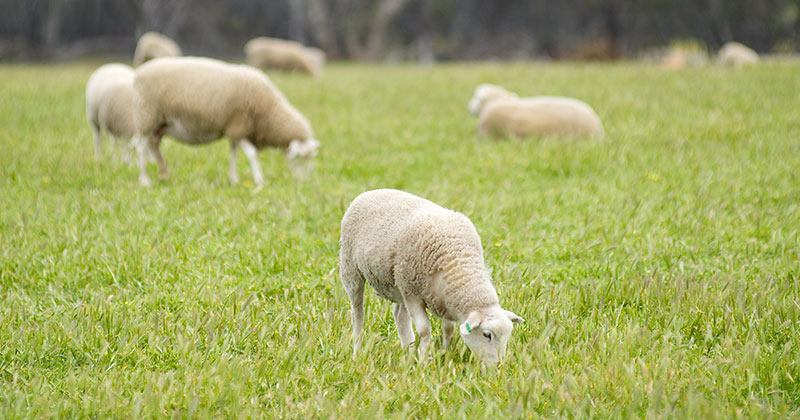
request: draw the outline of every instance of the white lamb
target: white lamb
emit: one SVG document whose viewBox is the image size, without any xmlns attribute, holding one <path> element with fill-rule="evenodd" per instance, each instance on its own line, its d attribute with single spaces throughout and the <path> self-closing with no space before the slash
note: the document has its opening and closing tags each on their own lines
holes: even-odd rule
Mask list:
<svg viewBox="0 0 800 420">
<path fill-rule="evenodd" d="M 499 86 L 488 84 L 479 85 L 469 103 L 470 112 L 478 117 L 478 134 L 489 135 L 499 138 L 512 137 L 549 136 L 602 138 L 604 134 L 601 120 L 589 105 L 577 99 L 562 97 L 544 96 L 521 98 Z"/>
<path fill-rule="evenodd" d="M 134 54 L 133 65 L 137 67 L 150 60 L 155 58 L 181 56 L 182 54 L 180 47 L 171 39 L 157 32 L 147 32 L 139 38 Z"/>
<path fill-rule="evenodd" d="M 102 133 L 106 133 L 109 137 L 112 144 L 118 147 L 124 159 L 127 160 L 128 154 L 127 145 L 120 141 L 119 138 L 130 139 L 134 136 L 133 107 L 133 99 L 134 95 L 133 86 L 134 70 L 127 65 L 114 63 L 101 66 L 88 79 L 86 87 L 86 115 L 94 135 L 95 159 L 99 160 L 101 156 L 102 142 Z"/>
<path fill-rule="evenodd" d="M 269 37 L 257 37 L 247 42 L 244 47 L 247 63 L 263 70 L 273 69 L 287 71 L 296 71 L 317 77 L 320 76 L 325 63 L 325 55 L 323 51 L 317 48 L 306 47 L 297 42 Z"/>
<path fill-rule="evenodd" d="M 736 42 L 727 42 L 720 50 L 718 54 L 718 60 L 721 64 L 740 67 L 741 66 L 751 64 L 756 64 L 760 61 L 758 53 L 743 44 Z"/>
<path fill-rule="evenodd" d="M 160 178 L 165 179 L 168 174 L 166 162 L 158 149 L 162 135 L 168 135 L 181 142 L 196 145 L 212 142 L 224 136 L 230 140 L 231 148 L 228 178 L 233 183 L 239 182 L 236 166 L 236 152 L 240 147 L 250 162 L 255 184 L 263 185 L 264 181 L 257 157 L 257 151 L 266 147 L 282 148 L 295 174 L 310 166 L 319 146 L 307 119 L 293 107 L 266 75 L 254 68 L 244 65 L 234 65 L 211 59 L 194 57 L 171 57 L 150 61 L 136 70 L 134 81 L 135 120 L 140 169 L 139 181 L 144 186 L 151 185 L 146 173 L 145 148 L 149 149 L 158 164 Z"/>
<path fill-rule="evenodd" d="M 360 346 L 364 315 L 363 298 L 365 281 L 369 283 L 378 295 L 393 302 L 393 314 L 402 346 L 409 346 L 414 339 L 412 320 L 420 337 L 419 354 L 424 355 L 431 339 L 431 326 L 426 309 L 442 319 L 443 341 L 446 349 L 458 322 L 460 335 L 470 349 L 489 366 L 504 360 L 507 343 L 515 323 L 523 322 L 522 318 L 502 308 L 484 263 L 480 238 L 470 220 L 460 213 L 446 209 L 432 202 L 402 191 L 387 189 L 364 192 L 353 200 L 342 219 L 339 264 L 341 280 L 350 300 L 354 343 L 354 357 Z"/>
</svg>

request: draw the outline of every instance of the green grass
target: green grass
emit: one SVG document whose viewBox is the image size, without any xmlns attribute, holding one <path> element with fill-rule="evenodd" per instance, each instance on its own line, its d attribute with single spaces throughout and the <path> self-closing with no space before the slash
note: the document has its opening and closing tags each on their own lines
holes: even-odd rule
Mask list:
<svg viewBox="0 0 800 420">
<path fill-rule="evenodd" d="M 667 72 L 637 64 L 461 64 L 430 67 L 333 64 L 320 81 L 285 74 L 272 77 L 296 106 L 309 117 L 323 146 L 312 178 L 302 183 L 294 181 L 278 151 L 259 154 L 268 185 L 256 193 L 244 156 L 238 162 L 244 185 L 230 186 L 227 181 L 227 142 L 193 148 L 167 141 L 162 147 L 172 170 L 170 179 L 149 189 L 138 188 L 136 168 L 111 159 L 95 163 L 90 131 L 84 116 L 84 86 L 94 64 L 1 67 L 0 80 L 0 418 L 114 417 L 325 418 L 793 418 L 800 417 L 800 128 L 798 64 L 783 63 L 736 70 L 714 67 Z M 337 278 L 338 226 L 346 206 L 359 192 L 380 187 L 401 188 L 467 214 L 480 234 L 502 304 L 527 319 L 510 338 L 508 362 L 497 371 L 483 371 L 458 338 L 444 353 L 435 321 L 433 355 L 421 364 L 399 347 L 388 304 L 368 289 L 364 350 L 356 361 L 351 360 L 349 304 Z M 541 140 L 495 142 L 478 138 L 466 105 L 476 84 L 495 81 L 523 95 L 552 94 L 580 97 L 593 105 L 604 121 L 608 139 L 600 143 Z"/>
</svg>

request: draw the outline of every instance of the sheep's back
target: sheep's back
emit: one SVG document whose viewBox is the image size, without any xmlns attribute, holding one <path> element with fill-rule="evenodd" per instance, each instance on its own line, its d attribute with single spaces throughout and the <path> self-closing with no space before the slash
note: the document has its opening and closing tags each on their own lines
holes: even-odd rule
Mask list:
<svg viewBox="0 0 800 420">
<path fill-rule="evenodd" d="M 266 113 L 278 94 L 263 74 L 249 67 L 233 65 L 202 58 L 180 57 L 182 58 L 162 58 L 147 62 L 137 70 L 134 82 L 134 89 L 144 106 L 155 108 L 163 116 L 199 122 L 211 128 L 222 130 L 234 116 L 260 109 Z"/>
<path fill-rule="evenodd" d="M 351 204 L 342 220 L 340 249 L 343 257 L 355 266 L 381 297 L 399 302 L 398 288 L 413 289 L 419 295 L 427 298 L 428 281 L 431 275 L 447 266 L 455 255 L 478 261 L 482 266 L 482 251 L 479 237 L 469 219 L 459 213 L 444 208 L 428 200 L 398 190 L 376 190 L 361 194 Z"/>
<path fill-rule="evenodd" d="M 554 135 L 588 137 L 602 137 L 603 133 L 602 122 L 592 108 L 584 102 L 571 98 L 542 96 L 527 98 L 497 100 L 487 106 L 479 121 L 484 130 L 498 134 L 521 137 L 533 135 Z"/>
</svg>

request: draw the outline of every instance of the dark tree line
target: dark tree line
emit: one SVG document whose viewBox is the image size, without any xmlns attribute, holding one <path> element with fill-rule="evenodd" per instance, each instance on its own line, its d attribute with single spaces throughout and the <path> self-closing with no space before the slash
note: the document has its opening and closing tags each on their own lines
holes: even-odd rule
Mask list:
<svg viewBox="0 0 800 420">
<path fill-rule="evenodd" d="M 556 58 L 611 58 L 634 55 L 642 49 L 666 44 L 675 39 L 692 39 L 714 50 L 727 41 L 738 40 L 761 52 L 775 51 L 794 52 L 797 46 L 800 23 L 800 0 L 399 0 L 4 0 L 0 0 L 0 59 L 65 59 L 92 53 L 131 53 L 138 36 L 149 30 L 157 30 L 175 39 L 187 53 L 232 58 L 240 57 L 243 44 L 252 37 L 262 35 L 291 39 L 323 48 L 331 58 L 423 60 L 551 57 Z"/>
</svg>

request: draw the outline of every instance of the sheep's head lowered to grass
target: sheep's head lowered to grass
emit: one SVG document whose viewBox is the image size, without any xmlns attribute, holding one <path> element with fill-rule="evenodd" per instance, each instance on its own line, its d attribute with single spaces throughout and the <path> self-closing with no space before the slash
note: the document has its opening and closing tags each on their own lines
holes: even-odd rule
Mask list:
<svg viewBox="0 0 800 420">
<path fill-rule="evenodd" d="M 318 153 L 318 149 L 320 145 L 319 141 L 313 138 L 309 138 L 304 140 L 293 140 L 289 145 L 285 154 L 288 166 L 293 175 L 299 179 L 306 179 L 313 170 L 314 164 L 314 158 Z"/>
<path fill-rule="evenodd" d="M 465 322 L 460 325 L 459 330 L 461 336 L 465 343 L 477 357 L 489 366 L 496 365 L 504 360 L 507 344 L 512 332 L 514 323 L 520 323 L 524 320 L 512 312 L 504 309 L 497 304 L 484 310 L 470 312 Z"/>
</svg>

